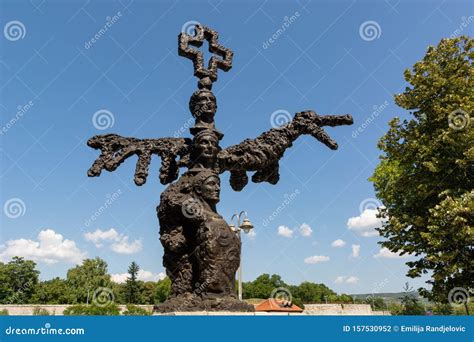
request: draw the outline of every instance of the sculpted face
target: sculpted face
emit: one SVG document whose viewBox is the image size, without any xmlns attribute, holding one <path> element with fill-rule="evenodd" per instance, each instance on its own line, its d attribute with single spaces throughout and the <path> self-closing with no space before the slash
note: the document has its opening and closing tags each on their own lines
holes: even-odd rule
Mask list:
<svg viewBox="0 0 474 342">
<path fill-rule="evenodd" d="M 215 203 L 219 202 L 220 190 L 220 179 L 216 176 L 211 176 L 207 178 L 206 178 L 202 184 L 197 184 L 196 192 L 201 195 L 204 200 L 211 203 Z"/>
<path fill-rule="evenodd" d="M 193 110 L 193 114 L 198 117 L 202 120 L 206 122 L 212 120 L 217 109 L 216 100 L 213 94 L 209 92 L 206 92 L 199 94 L 197 102 L 196 102 Z"/>
<path fill-rule="evenodd" d="M 196 149 L 198 153 L 199 157 L 203 157 L 207 159 L 210 158 L 214 158 L 216 155 L 218 151 L 218 142 L 216 138 L 212 135 L 210 134 L 206 134 L 201 136 L 196 140 L 195 145 Z"/>
</svg>

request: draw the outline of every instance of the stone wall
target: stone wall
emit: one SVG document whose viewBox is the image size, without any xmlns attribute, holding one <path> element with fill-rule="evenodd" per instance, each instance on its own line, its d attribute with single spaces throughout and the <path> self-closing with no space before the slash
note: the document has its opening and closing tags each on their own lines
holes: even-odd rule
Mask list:
<svg viewBox="0 0 474 342">
<path fill-rule="evenodd" d="M 8 310 L 9 315 L 32 315 L 35 307 L 47 310 L 51 315 L 63 315 L 64 310 L 71 305 L 0 305 L 0 310 L 4 309 Z M 154 305 L 136 305 L 140 307 L 151 311 Z M 119 305 L 119 307 L 123 312 L 126 308 L 126 305 Z"/>
<path fill-rule="evenodd" d="M 371 306 L 367 304 L 305 304 L 305 308 L 304 313 L 310 315 L 362 315 L 391 315 L 387 312 L 381 311 L 372 311 Z"/>
<path fill-rule="evenodd" d="M 372 311 L 370 305 L 366 304 L 305 304 L 305 309 L 303 313 L 268 312 L 260 312 L 250 313 L 244 312 L 240 313 L 232 312 L 208 312 L 204 311 L 200 312 L 178 312 L 160 315 L 173 315 L 177 316 L 194 315 L 207 315 L 211 316 L 222 315 L 248 315 L 257 316 L 268 315 L 287 316 L 322 315 L 390 315 L 390 313 L 383 311 Z M 62 315 L 65 309 L 71 305 L 0 305 L 0 310 L 7 309 L 10 315 L 32 315 L 35 307 L 38 307 L 46 310 L 52 315 Z M 137 305 L 140 307 L 151 311 L 153 307 L 152 305 Z M 118 305 L 123 312 L 126 308 L 125 305 Z"/>
</svg>

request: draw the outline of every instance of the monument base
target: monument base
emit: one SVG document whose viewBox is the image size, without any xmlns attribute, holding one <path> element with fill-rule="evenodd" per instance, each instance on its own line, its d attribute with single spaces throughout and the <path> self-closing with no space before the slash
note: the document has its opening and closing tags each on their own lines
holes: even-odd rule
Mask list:
<svg viewBox="0 0 474 342">
<path fill-rule="evenodd" d="M 254 306 L 245 302 L 232 297 L 203 298 L 193 295 L 188 295 L 171 298 L 160 304 L 154 306 L 153 311 L 161 313 L 182 312 L 216 311 L 239 312 L 254 312 L 255 310 Z"/>
</svg>

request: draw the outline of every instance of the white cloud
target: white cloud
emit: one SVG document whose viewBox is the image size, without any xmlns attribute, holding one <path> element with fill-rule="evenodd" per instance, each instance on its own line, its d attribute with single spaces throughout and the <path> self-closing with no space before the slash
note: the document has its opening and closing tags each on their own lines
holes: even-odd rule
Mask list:
<svg viewBox="0 0 474 342">
<path fill-rule="evenodd" d="M 299 230 L 301 235 L 305 237 L 307 237 L 311 236 L 312 232 L 313 232 L 311 227 L 308 224 L 304 223 L 300 226 Z"/>
<path fill-rule="evenodd" d="M 250 240 L 254 240 L 255 239 L 257 234 L 256 233 L 254 229 L 252 229 L 246 234 L 245 234 Z"/>
<path fill-rule="evenodd" d="M 147 281 L 156 281 L 164 279 L 166 277 L 165 273 L 161 272 L 157 274 L 155 274 L 150 271 L 140 269 L 138 272 L 137 277 L 138 280 Z M 119 274 L 112 274 L 111 277 L 112 281 L 113 281 L 117 283 L 125 283 L 130 274 L 126 273 L 121 273 Z"/>
<path fill-rule="evenodd" d="M 338 276 L 335 280 L 334 282 L 337 284 L 347 283 L 348 284 L 356 284 L 359 282 L 359 278 L 355 276 Z"/>
<path fill-rule="evenodd" d="M 104 231 L 98 229 L 94 232 L 88 232 L 84 234 L 85 239 L 92 242 L 99 248 L 103 246 L 102 241 L 116 241 L 116 240 L 119 236 L 118 232 L 115 229 L 111 228 L 110 230 Z"/>
<path fill-rule="evenodd" d="M 282 225 L 278 227 L 278 232 L 277 234 L 284 237 L 288 238 L 292 238 L 293 236 L 294 231 L 288 227 Z"/>
<path fill-rule="evenodd" d="M 341 239 L 336 239 L 338 240 L 334 240 L 331 244 L 331 246 L 337 248 L 344 247 L 346 244 L 346 242 Z"/>
<path fill-rule="evenodd" d="M 88 232 L 84 234 L 85 239 L 94 243 L 97 248 L 103 247 L 103 242 L 108 242 L 112 250 L 117 253 L 122 254 L 132 254 L 138 252 L 142 250 L 142 240 L 134 240 L 133 242 L 129 242 L 129 237 L 123 234 L 119 234 L 114 228 L 112 228 L 106 231 L 99 229 L 93 232 Z"/>
<path fill-rule="evenodd" d="M 359 282 L 359 278 L 358 278 L 354 276 L 349 276 L 345 281 L 346 283 L 351 284 L 357 284 Z"/>
<path fill-rule="evenodd" d="M 379 235 L 375 228 L 382 227 L 383 222 L 387 220 L 377 217 L 378 211 L 377 209 L 365 209 L 359 216 L 348 218 L 347 225 L 348 229 L 352 230 L 358 234 L 364 237 L 371 237 Z"/>
<path fill-rule="evenodd" d="M 40 262 L 44 262 L 48 264 L 54 264 L 58 262 L 66 262 L 78 264 L 86 257 L 86 252 L 81 251 L 73 240 L 64 239 L 62 235 L 51 229 L 41 230 L 37 237 L 38 241 L 27 239 L 8 240 L 5 245 L 0 246 L 0 260 L 6 261 L 14 256 L 18 256 Z"/>
<path fill-rule="evenodd" d="M 358 258 L 360 254 L 360 245 L 352 245 L 352 252 L 351 257 L 356 258 Z"/>
<path fill-rule="evenodd" d="M 128 240 L 128 236 L 122 236 L 118 239 L 119 240 L 111 245 L 111 249 L 115 252 L 121 254 L 131 254 L 136 253 L 142 250 L 142 241 L 140 240 L 133 240 L 135 241 L 129 243 Z"/>
<path fill-rule="evenodd" d="M 127 273 L 123 273 L 119 274 L 111 274 L 111 280 L 117 283 L 125 283 L 127 278 L 130 275 Z"/>
<path fill-rule="evenodd" d="M 326 256 L 314 255 L 316 256 L 311 256 L 304 259 L 304 262 L 307 264 L 315 264 L 321 262 L 326 262 L 330 260 L 331 259 L 327 256 Z"/>
<path fill-rule="evenodd" d="M 390 259 L 405 258 L 412 256 L 409 254 L 400 255 L 399 251 L 398 253 L 397 253 L 390 251 L 388 248 L 384 247 L 380 249 L 380 250 L 378 253 L 373 256 L 376 258 L 392 258 Z"/>
</svg>

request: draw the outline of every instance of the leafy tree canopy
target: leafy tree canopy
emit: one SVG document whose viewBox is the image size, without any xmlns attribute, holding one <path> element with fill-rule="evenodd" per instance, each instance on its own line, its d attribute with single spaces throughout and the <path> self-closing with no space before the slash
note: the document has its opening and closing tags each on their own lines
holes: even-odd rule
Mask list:
<svg viewBox="0 0 474 342">
<path fill-rule="evenodd" d="M 418 260 L 407 262 L 409 269 L 408 276 L 416 277 L 429 272 L 433 278 L 427 282 L 432 286 L 431 291 L 419 289 L 423 295 L 440 302 L 447 302 L 450 290 L 460 286 L 468 291 L 473 289 L 474 253 L 473 244 L 474 210 L 474 83 L 473 73 L 474 40 L 465 36 L 451 39 L 443 39 L 436 48 L 431 46 L 422 60 L 416 63 L 411 70 L 405 70 L 405 78 L 409 85 L 403 93 L 395 96 L 395 102 L 401 107 L 411 111 L 412 119 L 401 121 L 397 117 L 389 123 L 389 130 L 379 141 L 378 146 L 383 152 L 380 162 L 370 180 L 374 183 L 377 196 L 386 208 L 381 208 L 381 215 L 388 219 L 379 232 L 386 240 L 380 243 L 392 251 L 416 256 Z"/>
</svg>

